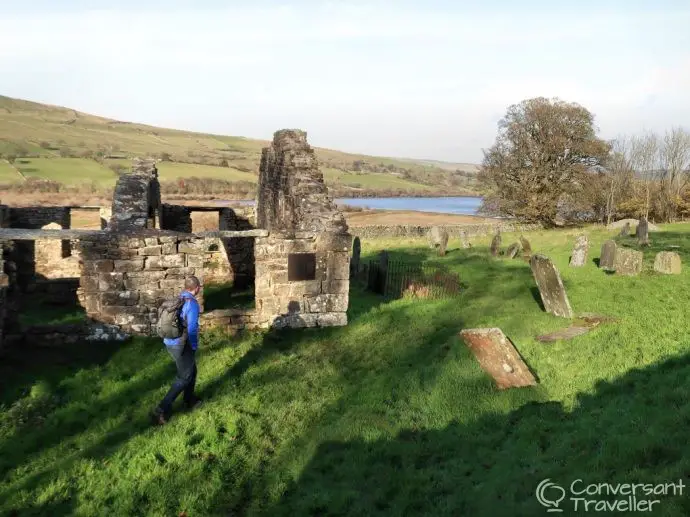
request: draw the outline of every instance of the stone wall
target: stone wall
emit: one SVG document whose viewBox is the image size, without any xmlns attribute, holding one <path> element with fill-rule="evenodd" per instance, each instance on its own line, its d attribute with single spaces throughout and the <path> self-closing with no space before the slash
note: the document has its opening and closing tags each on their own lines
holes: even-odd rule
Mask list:
<svg viewBox="0 0 690 517">
<path fill-rule="evenodd" d="M 313 150 L 307 143 L 305 132 L 298 130 L 282 130 L 276 132 L 271 146 L 263 149 L 260 167 L 256 222 L 257 227 L 273 231 L 279 231 L 289 235 L 298 231 L 347 233 L 346 221 L 329 196 Z"/>
<path fill-rule="evenodd" d="M 80 240 L 79 245 L 83 259 L 79 298 L 89 318 L 99 322 L 116 325 L 127 333 L 143 335 L 154 335 L 158 306 L 162 300 L 178 294 L 183 290 L 185 276 L 196 275 L 203 281 L 203 240 L 188 235 L 150 230 L 137 232 L 100 235 Z"/>
<path fill-rule="evenodd" d="M 180 205 L 162 204 L 161 207 L 161 229 L 187 233 L 192 233 L 192 228 L 191 209 L 185 206 Z"/>
<path fill-rule="evenodd" d="M 69 229 L 71 226 L 71 211 L 70 207 L 9 207 L 9 223 L 8 227 L 14 228 L 39 229 L 52 223 L 58 224 L 62 229 Z"/>
<path fill-rule="evenodd" d="M 161 208 L 160 193 L 160 188 L 155 160 L 138 158 L 133 161 L 132 172 L 120 176 L 114 190 L 112 208 L 112 216 L 108 228 L 118 231 L 160 227 L 160 212 Z"/>
<path fill-rule="evenodd" d="M 443 225 L 375 225 L 356 227 L 350 227 L 350 232 L 354 235 L 364 238 L 397 237 L 425 237 L 433 226 L 437 226 L 448 232 L 449 236 L 454 237 L 459 237 L 464 231 L 468 237 L 489 235 L 494 234 L 498 229 L 502 232 L 524 232 L 542 229 L 541 225 L 535 224 L 525 224 L 506 222 L 498 223 Z"/>
<path fill-rule="evenodd" d="M 298 233 L 293 240 L 270 236 L 256 239 L 255 246 L 256 268 L 256 320 L 261 326 L 286 327 L 304 327 L 346 325 L 349 296 L 349 253 L 352 237 L 348 234 L 337 234 L 324 232 L 316 236 Z M 315 253 L 315 273 L 313 279 L 308 280 L 290 281 L 288 273 L 289 254 Z"/>
</svg>

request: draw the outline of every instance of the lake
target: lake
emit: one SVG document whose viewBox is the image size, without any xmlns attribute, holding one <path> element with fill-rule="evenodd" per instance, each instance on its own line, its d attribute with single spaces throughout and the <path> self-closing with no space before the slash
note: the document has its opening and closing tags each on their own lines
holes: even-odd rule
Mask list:
<svg viewBox="0 0 690 517">
<path fill-rule="evenodd" d="M 334 200 L 339 204 L 375 209 L 394 210 L 404 210 L 469 215 L 476 215 L 481 203 L 482 199 L 477 197 L 434 197 L 430 198 L 416 197 L 397 197 L 395 198 L 341 198 Z"/>
<path fill-rule="evenodd" d="M 475 215 L 481 204 L 481 198 L 475 197 L 397 197 L 395 198 L 339 198 L 334 200 L 338 204 L 364 208 L 388 210 L 400 210 L 443 213 L 466 215 Z M 219 201 L 218 204 L 227 204 L 254 205 L 254 200 L 246 200 L 242 201 Z"/>
</svg>

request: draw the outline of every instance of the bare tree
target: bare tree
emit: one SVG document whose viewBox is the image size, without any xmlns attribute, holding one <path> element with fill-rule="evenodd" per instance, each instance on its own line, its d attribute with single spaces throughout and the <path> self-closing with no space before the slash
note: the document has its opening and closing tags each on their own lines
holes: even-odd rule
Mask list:
<svg viewBox="0 0 690 517">
<path fill-rule="evenodd" d="M 611 153 L 607 164 L 608 176 L 608 180 L 606 200 L 606 211 L 607 225 L 611 223 L 611 219 L 615 214 L 618 201 L 629 191 L 633 178 L 633 168 L 631 159 L 632 141 L 629 137 L 624 136 L 620 136 L 611 142 Z"/>
<path fill-rule="evenodd" d="M 672 223 L 676 217 L 677 201 L 687 183 L 690 172 L 690 133 L 679 127 L 675 127 L 666 132 L 659 148 L 659 157 L 661 172 L 661 182 L 663 201 L 664 218 Z"/>
<path fill-rule="evenodd" d="M 644 212 L 643 214 L 648 220 L 651 203 L 651 190 L 652 182 L 657 178 L 659 171 L 659 141 L 658 136 L 654 133 L 650 132 L 643 135 L 631 137 L 630 144 L 630 161 L 632 168 L 644 182 Z"/>
</svg>

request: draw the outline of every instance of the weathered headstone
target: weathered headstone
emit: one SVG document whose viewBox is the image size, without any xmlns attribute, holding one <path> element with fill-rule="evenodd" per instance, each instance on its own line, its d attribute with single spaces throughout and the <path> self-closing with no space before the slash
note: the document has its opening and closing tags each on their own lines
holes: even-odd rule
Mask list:
<svg viewBox="0 0 690 517">
<path fill-rule="evenodd" d="M 680 274 L 682 269 L 681 262 L 681 258 L 678 253 L 667 251 L 663 251 L 656 254 L 654 265 L 654 270 L 660 273 L 667 274 Z"/>
<path fill-rule="evenodd" d="M 447 232 L 441 227 L 437 226 L 432 226 L 427 235 L 428 242 L 430 247 L 433 248 L 440 246 L 444 238 L 444 235 L 447 236 Z"/>
<path fill-rule="evenodd" d="M 560 317 L 573 318 L 573 313 L 559 273 L 549 258 L 543 255 L 537 254 L 530 259 L 530 265 L 541 296 L 544 307 L 546 311 Z"/>
<path fill-rule="evenodd" d="M 564 340 L 568 340 L 588 333 L 591 329 L 590 327 L 576 326 L 571 326 L 564 329 L 561 329 L 547 334 L 541 335 L 536 337 L 537 341 L 548 343 Z"/>
<path fill-rule="evenodd" d="M 638 240 L 638 244 L 642 246 L 649 246 L 649 237 L 648 233 L 649 231 L 649 227 L 647 219 L 644 216 L 639 219 L 639 222 L 636 231 L 636 236 Z"/>
<path fill-rule="evenodd" d="M 359 271 L 360 267 L 361 244 L 359 236 L 355 236 L 353 240 L 352 255 L 350 263 L 351 272 L 351 276 L 356 276 Z"/>
<path fill-rule="evenodd" d="M 625 248 L 618 248 L 615 255 L 614 266 L 617 275 L 618 274 L 632 276 L 638 275 L 642 270 L 643 258 L 643 252 Z"/>
<path fill-rule="evenodd" d="M 581 235 L 577 237 L 572 253 L 570 264 L 571 267 L 580 267 L 585 265 L 587 259 L 589 247 L 589 238 L 585 235 Z"/>
<path fill-rule="evenodd" d="M 468 239 L 466 230 L 463 230 L 460 232 L 461 244 L 464 249 L 468 249 L 471 248 L 471 244 Z"/>
<path fill-rule="evenodd" d="M 506 251 L 506 256 L 510 257 L 509 258 L 513 259 L 519 254 L 521 247 L 520 243 L 516 242 L 515 242 L 508 247 Z"/>
<path fill-rule="evenodd" d="M 614 240 L 607 240 L 602 244 L 599 263 L 599 267 L 605 270 L 611 271 L 615 270 L 615 258 L 617 246 Z"/>
<path fill-rule="evenodd" d="M 491 248 L 490 246 L 492 256 L 498 256 L 500 250 L 501 242 L 501 236 L 500 232 L 499 232 L 494 235 L 494 236 L 491 242 Z"/>
<path fill-rule="evenodd" d="M 522 247 L 523 255 L 523 256 L 527 258 L 531 257 L 532 253 L 532 250 L 530 242 L 523 236 L 521 235 L 519 239 Z"/>
<path fill-rule="evenodd" d="M 498 388 L 503 389 L 514 387 L 532 386 L 537 384 L 536 379 L 522 359 L 514 346 L 501 330 L 497 328 L 478 328 L 474 329 L 464 329 L 459 333 L 478 361 L 483 370 L 492 376 Z"/>
<path fill-rule="evenodd" d="M 629 236 L 630 232 L 630 223 L 628 222 L 626 222 L 619 234 L 619 236 L 624 237 L 625 237 Z"/>
</svg>

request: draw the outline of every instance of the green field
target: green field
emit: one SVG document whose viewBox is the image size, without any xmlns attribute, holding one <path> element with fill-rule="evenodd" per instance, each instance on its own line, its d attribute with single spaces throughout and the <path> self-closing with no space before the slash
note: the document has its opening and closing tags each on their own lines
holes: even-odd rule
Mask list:
<svg viewBox="0 0 690 517">
<path fill-rule="evenodd" d="M 56 181 L 68 185 L 74 185 L 87 184 L 92 182 L 99 186 L 114 186 L 116 179 L 116 174 L 111 170 L 95 161 L 75 158 L 19 158 L 15 163 L 16 168 L 27 178 L 38 178 Z"/>
<path fill-rule="evenodd" d="M 173 163 L 164 163 L 161 167 L 163 179 L 195 176 L 256 182 L 262 149 L 273 135 L 266 135 L 266 140 L 255 140 L 239 137 L 187 132 L 113 120 L 78 112 L 71 109 L 41 104 L 0 96 L 0 155 L 41 156 L 41 166 L 30 166 L 42 176 L 60 182 L 62 177 L 72 185 L 78 185 L 94 173 L 96 184 L 107 185 L 116 177 L 92 160 L 84 157 L 89 153 L 98 153 L 108 157 L 123 156 L 126 160 L 117 160 L 129 167 L 134 156 L 154 156 L 162 159 L 164 152 Z M 476 183 L 473 178 L 462 176 L 456 171 L 476 173 L 476 167 L 468 164 L 442 164 L 421 160 L 397 159 L 344 153 L 332 150 L 318 148 L 316 154 L 322 169 L 330 170 L 331 185 L 356 192 L 358 188 L 381 191 L 404 189 L 415 194 L 430 191 L 457 193 L 476 190 Z M 80 164 L 73 162 L 67 167 L 59 156 L 78 156 Z M 363 168 L 361 173 L 353 175 L 356 161 Z M 224 160 L 228 162 L 229 168 L 217 167 Z M 404 170 L 407 180 L 400 177 Z M 361 186 L 349 190 L 352 184 Z"/>
<path fill-rule="evenodd" d="M 18 181 L 21 181 L 21 178 L 14 168 L 8 163 L 4 161 L 0 160 L 0 183 L 10 183 Z"/>
<path fill-rule="evenodd" d="M 546 231 L 527 234 L 534 250 L 552 257 L 561 274 L 575 312 L 595 312 L 619 318 L 618 323 L 602 324 L 584 336 L 552 344 L 540 344 L 534 336 L 567 326 L 566 320 L 544 313 L 540 306 L 531 272 L 525 261 L 489 257 L 487 238 L 473 240 L 473 249 L 465 250 L 452 238 L 447 256 L 437 258 L 422 239 L 362 240 L 365 256 L 387 248 L 393 259 L 444 265 L 458 273 L 466 288 L 459 298 L 433 301 L 385 301 L 354 286 L 351 291 L 348 327 L 245 334 L 239 337 L 204 333 L 199 351 L 199 387 L 206 404 L 192 413 L 178 411 L 167 427 L 151 428 L 147 413 L 163 395 L 174 374 L 170 360 L 157 340 L 137 339 L 125 345 L 49 349 L 30 354 L 20 349 L 0 363 L 0 514 L 6 515 L 317 516 L 530 516 L 547 514 L 534 498 L 535 488 L 545 477 L 565 487 L 579 478 L 586 483 L 664 483 L 687 479 L 690 463 L 686 434 L 690 421 L 690 320 L 687 316 L 690 276 L 687 266 L 680 276 L 661 276 L 650 270 L 655 252 L 676 244 L 685 262 L 690 254 L 690 225 L 676 224 L 651 234 L 652 247 L 645 251 L 645 269 L 640 277 L 609 275 L 595 266 L 601 243 L 618 232 L 588 228 L 592 243 L 586 267 L 570 269 L 568 262 L 577 230 Z M 537 387 L 498 391 L 457 335 L 462 328 L 500 327 L 512 341 L 540 380 Z M 690 498 L 659 495 L 653 515 L 689 516 Z M 518 235 L 503 234 L 504 249 Z M 634 238 L 621 239 L 634 247 Z"/>
</svg>

